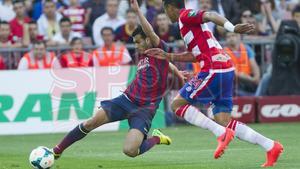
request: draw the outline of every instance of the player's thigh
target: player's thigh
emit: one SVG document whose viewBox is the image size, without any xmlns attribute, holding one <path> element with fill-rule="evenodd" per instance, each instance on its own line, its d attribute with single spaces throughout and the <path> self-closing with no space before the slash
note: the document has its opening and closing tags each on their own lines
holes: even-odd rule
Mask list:
<svg viewBox="0 0 300 169">
<path fill-rule="evenodd" d="M 207 104 L 217 97 L 216 96 L 219 94 L 218 90 L 218 78 L 216 78 L 214 73 L 202 72 L 200 72 L 200 73 L 183 86 L 185 87 L 180 89 L 179 93 L 181 97 L 189 103 L 192 104 L 199 104 L 199 103 L 203 104 Z"/>
<path fill-rule="evenodd" d="M 133 128 L 131 129 L 130 129 L 126 136 L 124 144 L 123 149 L 124 154 L 129 155 L 127 156 L 133 157 L 137 156 L 139 153 L 139 148 L 141 145 L 144 139 L 145 135 L 140 130 Z"/>
<path fill-rule="evenodd" d="M 181 106 L 185 106 L 183 105 L 189 104 L 189 102 L 179 94 L 173 99 L 173 100 L 171 104 L 171 107 L 174 113 L 178 108 L 180 108 Z"/>
<path fill-rule="evenodd" d="M 109 122 L 109 119 L 105 111 L 101 108 L 99 109 L 98 109 L 94 116 L 88 120 L 83 123 L 84 127 L 88 130 L 90 131 L 104 124 Z"/>
</svg>

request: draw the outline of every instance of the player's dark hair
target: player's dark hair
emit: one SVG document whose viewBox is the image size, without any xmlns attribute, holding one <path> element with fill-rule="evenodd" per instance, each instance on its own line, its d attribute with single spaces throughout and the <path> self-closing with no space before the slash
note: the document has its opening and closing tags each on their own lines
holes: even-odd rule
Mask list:
<svg viewBox="0 0 300 169">
<path fill-rule="evenodd" d="M 171 5 L 175 7 L 176 8 L 180 9 L 185 8 L 185 1 L 183 0 L 163 0 L 163 2 L 164 6 Z"/>
<path fill-rule="evenodd" d="M 296 13 L 300 13 L 300 5 L 297 5 L 292 11 L 292 15 L 293 17 Z"/>
<path fill-rule="evenodd" d="M 140 35 L 144 38 L 146 38 L 147 37 L 143 30 L 141 26 L 139 25 L 134 31 L 131 36 L 134 37 L 138 35 Z"/>
<path fill-rule="evenodd" d="M 72 38 L 72 39 L 70 43 L 71 47 L 72 46 L 74 45 L 76 41 L 80 41 L 82 43 L 83 42 L 82 39 L 83 38 L 76 37 Z"/>
<path fill-rule="evenodd" d="M 109 27 L 103 27 L 101 30 L 101 35 L 103 35 L 104 31 L 108 30 L 112 32 L 113 35 L 114 33 L 114 32 L 113 28 Z"/>
<path fill-rule="evenodd" d="M 60 21 L 59 23 L 62 24 L 64 22 L 72 23 L 71 22 L 71 20 L 67 17 L 63 17 Z"/>
</svg>

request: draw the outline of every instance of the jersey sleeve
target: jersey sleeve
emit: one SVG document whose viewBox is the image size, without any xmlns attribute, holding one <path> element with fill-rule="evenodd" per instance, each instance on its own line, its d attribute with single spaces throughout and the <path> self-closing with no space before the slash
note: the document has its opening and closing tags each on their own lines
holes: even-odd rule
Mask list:
<svg viewBox="0 0 300 169">
<path fill-rule="evenodd" d="M 170 50 L 170 48 L 166 42 L 162 40 L 160 40 L 160 42 L 158 46 L 157 47 L 165 51 L 165 52 L 169 52 Z"/>
<path fill-rule="evenodd" d="M 203 23 L 204 23 L 203 20 L 203 15 L 205 12 L 206 11 L 196 10 L 189 9 L 187 10 L 183 10 L 180 15 L 180 18 L 179 18 L 182 24 L 185 25 L 189 26 L 190 24 L 190 26 L 195 25 L 199 25 Z"/>
</svg>

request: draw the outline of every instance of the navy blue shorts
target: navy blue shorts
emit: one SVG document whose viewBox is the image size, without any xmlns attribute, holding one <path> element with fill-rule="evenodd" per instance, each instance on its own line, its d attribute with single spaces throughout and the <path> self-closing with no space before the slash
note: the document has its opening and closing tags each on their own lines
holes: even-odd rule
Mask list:
<svg viewBox="0 0 300 169">
<path fill-rule="evenodd" d="M 213 103 L 213 114 L 215 115 L 221 112 L 231 113 L 233 105 L 232 99 L 233 85 L 234 75 L 234 71 L 231 71 L 222 73 L 216 72 L 201 72 L 182 87 L 180 91 L 180 95 L 187 100 L 190 104 L 196 104 L 200 103 L 202 104 L 206 104 Z"/>
<path fill-rule="evenodd" d="M 100 102 L 102 109 L 106 112 L 110 122 L 120 121 L 121 120 L 128 119 L 128 123 L 130 127 L 130 129 L 137 129 L 142 132 L 146 137 L 151 127 L 152 120 L 155 114 L 156 110 L 156 109 L 144 107 L 139 106 L 130 101 L 124 94 L 123 94 L 113 99 Z"/>
</svg>

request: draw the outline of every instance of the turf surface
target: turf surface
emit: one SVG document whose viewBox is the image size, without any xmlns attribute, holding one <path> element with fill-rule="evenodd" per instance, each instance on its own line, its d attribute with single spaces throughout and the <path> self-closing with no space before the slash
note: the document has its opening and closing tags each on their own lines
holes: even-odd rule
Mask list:
<svg viewBox="0 0 300 169">
<path fill-rule="evenodd" d="M 213 160 L 213 153 L 216 146 L 216 140 L 212 134 L 207 131 L 199 129 L 195 127 L 174 127 L 172 128 L 163 129 L 163 132 L 168 134 L 173 140 L 173 144 L 170 146 L 161 145 L 156 147 L 149 152 L 139 157 L 133 159 L 125 156 L 122 152 L 122 146 L 126 131 L 116 132 L 92 133 L 82 141 L 77 143 L 69 149 L 63 154 L 62 158 L 57 161 L 52 169 L 148 169 L 251 169 L 260 168 L 260 165 L 264 162 L 265 154 L 263 150 L 257 146 L 248 144 L 240 141 L 236 139 L 230 146 L 223 157 L 218 160 Z M 29 169 L 28 157 L 31 150 L 40 145 L 52 147 L 64 134 L 53 134 L 49 135 L 11 136 L 0 136 L 0 169 Z M 277 164 L 276 169 L 300 169 L 300 138 L 299 134 L 300 128 L 300 123 L 281 123 L 279 124 L 260 124 L 250 125 L 256 130 L 273 138 L 280 140 L 285 148 L 284 153 Z"/>
</svg>

